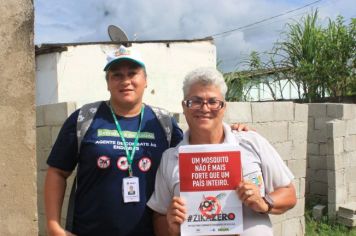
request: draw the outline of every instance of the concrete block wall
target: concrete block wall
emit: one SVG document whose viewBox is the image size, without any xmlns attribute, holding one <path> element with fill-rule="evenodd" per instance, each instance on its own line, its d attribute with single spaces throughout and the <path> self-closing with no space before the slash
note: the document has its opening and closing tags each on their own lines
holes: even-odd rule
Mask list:
<svg viewBox="0 0 356 236">
<path fill-rule="evenodd" d="M 296 206 L 291 210 L 284 214 L 276 216 L 271 216 L 275 236 L 290 235 L 304 235 L 305 224 L 304 213 L 305 201 L 306 161 L 307 140 L 308 118 L 308 106 L 304 104 L 295 104 L 291 102 L 266 102 L 260 103 L 238 102 L 228 102 L 224 121 L 230 124 L 235 123 L 242 123 L 247 124 L 252 127 L 269 141 L 274 146 L 293 173 L 295 177 L 294 183 L 296 188 L 298 201 Z M 183 113 L 175 116 L 180 126 L 184 129 L 188 129 Z"/>
<path fill-rule="evenodd" d="M 327 204 L 328 186 L 327 163 L 327 156 L 328 158 L 327 150 L 328 148 L 326 127 L 328 122 L 334 118 L 327 115 L 328 113 L 327 108 L 329 104 L 323 103 L 317 103 L 313 104 L 308 104 L 309 115 L 308 116 L 307 153 L 307 170 L 306 195 L 307 199 L 310 198 L 315 198 L 322 204 Z M 329 114 L 332 113 L 329 107 Z"/>
<path fill-rule="evenodd" d="M 280 154 L 295 176 L 294 184 L 296 188 L 298 200 L 297 206 L 285 214 L 272 217 L 273 225 L 276 236 L 283 235 L 304 235 L 305 223 L 304 219 L 306 162 L 308 109 L 307 105 L 297 104 L 289 102 L 273 102 L 269 103 L 228 103 L 225 118 L 226 123 L 233 123 L 237 122 L 241 123 L 248 124 L 254 128 L 262 135 L 270 141 Z M 45 163 L 59 129 L 65 119 L 71 112 L 75 110 L 75 104 L 69 103 L 58 104 L 41 106 L 37 107 L 37 128 L 38 138 L 37 142 L 38 150 L 37 155 L 39 166 L 38 194 L 39 209 L 40 235 L 44 235 L 45 223 L 43 201 L 43 178 L 47 167 Z M 185 131 L 188 127 L 183 114 L 175 114 L 176 118 L 181 128 Z M 64 205 L 66 204 L 68 198 L 69 190 L 67 186 L 67 192 Z M 63 207 L 62 220 L 66 214 L 66 207 Z M 71 186 L 71 183 L 67 185 Z"/>
<path fill-rule="evenodd" d="M 60 103 L 56 104 L 37 106 L 36 111 L 37 152 L 37 193 L 38 217 L 39 236 L 46 236 L 46 223 L 44 205 L 44 185 L 46 172 L 48 167 L 46 161 L 53 145 L 57 137 L 61 127 L 66 119 L 71 113 L 75 111 L 76 107 L 76 103 Z M 66 214 L 69 195 L 73 180 L 73 177 L 70 177 L 68 181 L 65 199 L 63 206 L 62 213 L 62 225 L 65 225 L 65 218 Z"/>
<path fill-rule="evenodd" d="M 340 206 L 356 202 L 356 120 L 356 104 L 327 104 L 327 115 L 333 119 L 326 123 L 327 145 L 327 172 L 328 190 L 327 195 L 328 199 L 327 203 L 328 207 L 328 215 L 333 218 L 335 217 Z"/>
<path fill-rule="evenodd" d="M 356 171 L 355 165 L 353 160 L 356 160 L 356 104 L 319 103 L 308 104 L 309 114 L 308 121 L 307 170 L 306 195 L 307 199 L 317 198 L 323 204 L 328 205 L 328 214 L 331 218 L 335 216 L 338 208 L 341 204 L 345 204 L 352 201 L 356 201 L 355 193 L 356 179 L 352 173 Z"/>
</svg>

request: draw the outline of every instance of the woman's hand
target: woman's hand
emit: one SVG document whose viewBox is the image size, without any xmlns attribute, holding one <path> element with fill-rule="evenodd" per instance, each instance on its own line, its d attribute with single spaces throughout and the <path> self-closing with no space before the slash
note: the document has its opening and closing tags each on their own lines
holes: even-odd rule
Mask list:
<svg viewBox="0 0 356 236">
<path fill-rule="evenodd" d="M 179 235 L 180 233 L 180 225 L 185 221 L 186 217 L 186 209 L 185 202 L 182 198 L 178 197 L 173 197 L 167 213 L 167 217 L 168 227 L 169 232 L 173 235 Z"/>
<path fill-rule="evenodd" d="M 268 211 L 268 206 L 266 202 L 265 202 L 260 194 L 260 190 L 258 188 L 254 183 L 247 181 L 242 181 L 239 185 L 239 186 L 236 190 L 238 195 L 240 199 L 243 203 L 244 204 L 256 212 L 260 212 L 263 213 Z"/>
</svg>

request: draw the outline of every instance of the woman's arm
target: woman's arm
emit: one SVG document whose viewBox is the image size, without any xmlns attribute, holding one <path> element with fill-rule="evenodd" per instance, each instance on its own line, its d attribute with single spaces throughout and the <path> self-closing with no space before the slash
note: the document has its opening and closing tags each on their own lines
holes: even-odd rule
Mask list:
<svg viewBox="0 0 356 236">
<path fill-rule="evenodd" d="M 270 197 L 273 201 L 273 207 L 269 210 L 269 206 L 260 194 L 258 187 L 254 183 L 247 181 L 243 181 L 237 189 L 237 193 L 242 202 L 253 210 L 257 212 L 264 213 L 277 214 L 281 214 L 294 207 L 296 203 L 296 195 L 294 185 L 291 183 L 284 187 L 279 187 L 269 194 Z"/>
</svg>

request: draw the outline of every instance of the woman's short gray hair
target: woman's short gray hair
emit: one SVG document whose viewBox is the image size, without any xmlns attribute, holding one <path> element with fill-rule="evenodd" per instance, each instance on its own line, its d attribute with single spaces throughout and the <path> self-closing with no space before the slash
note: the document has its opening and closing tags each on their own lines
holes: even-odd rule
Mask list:
<svg viewBox="0 0 356 236">
<path fill-rule="evenodd" d="M 198 68 L 188 73 L 185 77 L 183 84 L 183 89 L 184 99 L 187 98 L 188 93 L 192 86 L 193 85 L 197 83 L 200 83 L 204 85 L 214 85 L 219 87 L 220 89 L 221 94 L 225 100 L 225 95 L 227 91 L 227 86 L 224 79 L 222 74 L 216 69 L 211 67 L 201 67 L 203 68 Z"/>
</svg>

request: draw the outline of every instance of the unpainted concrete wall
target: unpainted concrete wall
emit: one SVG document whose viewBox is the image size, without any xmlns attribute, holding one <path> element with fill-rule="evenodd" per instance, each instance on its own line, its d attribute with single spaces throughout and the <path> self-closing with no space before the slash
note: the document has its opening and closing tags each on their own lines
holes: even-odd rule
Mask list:
<svg viewBox="0 0 356 236">
<path fill-rule="evenodd" d="M 318 199 L 322 203 L 328 206 L 328 216 L 335 217 L 339 206 L 347 203 L 356 201 L 356 164 L 356 104 L 315 103 L 317 104 L 309 104 L 308 133 L 308 147 L 307 151 L 308 155 L 306 194 L 307 198 L 314 199 Z"/>
<path fill-rule="evenodd" d="M 0 235 L 8 236 L 13 235 L 38 235 L 37 218 L 36 171 L 36 163 L 35 150 L 36 146 L 35 129 L 35 102 L 34 98 L 35 90 L 35 79 L 34 46 L 33 42 L 34 30 L 34 22 L 33 1 L 24 0 L 12 1 L 1 0 L 0 5 L 0 75 L 0 144 Z"/>
<path fill-rule="evenodd" d="M 225 119 L 227 123 L 240 122 L 250 124 L 273 144 L 295 176 L 294 183 L 297 191 L 298 203 L 294 208 L 285 214 L 277 216 L 272 216 L 273 225 L 276 236 L 289 235 L 303 235 L 305 226 L 304 219 L 304 204 L 306 165 L 306 146 L 308 111 L 307 105 L 295 104 L 288 102 L 273 102 L 269 103 L 228 103 Z M 45 235 L 45 223 L 43 204 L 43 181 L 45 173 L 47 167 L 45 163 L 51 148 L 59 131 L 60 127 L 64 120 L 75 108 L 75 103 L 59 103 L 61 104 L 47 105 L 37 107 L 37 131 L 38 137 L 37 142 L 38 177 L 38 194 L 40 226 L 40 235 Z M 184 129 L 188 128 L 184 117 L 181 113 L 176 116 L 180 126 Z M 66 214 L 66 205 L 63 209 L 62 220 Z M 67 191 L 65 203 L 66 204 L 69 193 L 67 186 Z"/>
</svg>

